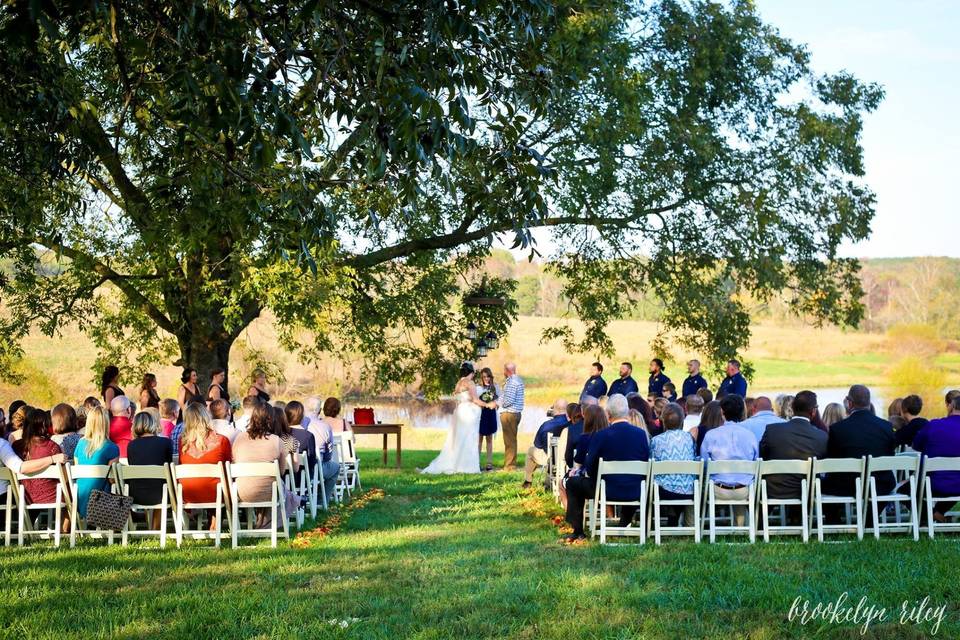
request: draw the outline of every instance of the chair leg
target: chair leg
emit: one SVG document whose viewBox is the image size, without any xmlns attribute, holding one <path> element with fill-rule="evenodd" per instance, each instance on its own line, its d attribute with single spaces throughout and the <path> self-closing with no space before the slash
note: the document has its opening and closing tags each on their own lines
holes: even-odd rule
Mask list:
<svg viewBox="0 0 960 640">
<path fill-rule="evenodd" d="M 911 520 L 913 537 L 914 541 L 919 541 L 919 522 L 917 505 L 916 500 L 917 489 L 915 476 L 911 474 L 909 479 L 911 492 L 909 497 L 910 511 L 910 516 Z"/>
<path fill-rule="evenodd" d="M 240 514 L 238 502 L 238 494 L 235 486 L 234 485 L 232 492 L 231 543 L 231 548 L 236 549 L 238 545 L 238 531 L 240 524 Z"/>
<path fill-rule="evenodd" d="M 764 542 L 769 542 L 769 517 L 766 485 L 764 480 L 764 483 L 761 489 L 761 513 L 764 537 Z"/>
<path fill-rule="evenodd" d="M 55 510 L 55 521 L 52 525 L 54 529 L 54 546 L 59 549 L 61 542 L 61 523 L 62 521 L 61 516 L 62 512 L 61 497 L 62 497 L 60 484 L 59 486 L 58 484 L 56 496 L 57 502 Z"/>
<path fill-rule="evenodd" d="M 277 543 L 277 502 L 282 499 L 280 492 L 280 488 L 275 485 L 275 489 L 274 494 L 275 498 L 271 507 L 271 546 L 276 549 Z M 286 520 L 286 516 L 284 516 L 284 527 L 286 528 L 287 524 Z"/>
<path fill-rule="evenodd" d="M 709 526 L 710 527 L 709 538 L 712 545 L 716 540 L 716 507 L 715 486 L 713 482 L 709 482 L 708 493 Z"/>
<path fill-rule="evenodd" d="M 654 490 L 654 509 L 655 543 L 658 547 L 661 543 L 661 529 L 662 527 L 660 519 L 660 505 L 658 488 L 655 485 Z"/>
<path fill-rule="evenodd" d="M 17 488 L 19 496 L 18 517 L 18 525 L 19 531 L 18 542 L 18 546 L 23 546 L 26 535 L 26 526 L 27 516 L 25 513 L 26 509 L 25 494 L 21 485 Z"/>
<path fill-rule="evenodd" d="M 748 496 L 747 515 L 749 519 L 748 528 L 750 544 L 756 543 L 756 502 L 755 483 L 752 483 L 748 491 Z"/>
<path fill-rule="evenodd" d="M 925 494 L 927 518 L 928 537 L 932 540 L 935 536 L 935 523 L 933 519 L 933 503 L 931 489 L 931 481 L 928 476 L 925 480 Z"/>
<path fill-rule="evenodd" d="M 875 539 L 879 539 L 880 535 L 879 526 L 879 512 L 875 478 L 871 477 L 869 483 L 868 493 L 870 497 L 873 516 L 873 526 Z"/>
</svg>

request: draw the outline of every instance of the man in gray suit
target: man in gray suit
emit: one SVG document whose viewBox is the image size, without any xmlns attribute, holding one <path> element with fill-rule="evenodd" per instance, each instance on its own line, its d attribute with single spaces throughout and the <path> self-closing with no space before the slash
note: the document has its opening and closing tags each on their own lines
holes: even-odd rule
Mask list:
<svg viewBox="0 0 960 640">
<path fill-rule="evenodd" d="M 812 419 L 818 414 L 817 395 L 811 391 L 801 391 L 795 397 L 792 404 L 794 416 L 789 422 L 768 424 L 759 445 L 760 457 L 765 460 L 786 460 L 795 459 L 804 460 L 812 457 L 825 458 L 827 451 L 828 435 L 812 424 Z M 774 498 L 799 498 L 801 494 L 801 477 L 792 473 L 766 476 L 768 495 Z"/>
</svg>

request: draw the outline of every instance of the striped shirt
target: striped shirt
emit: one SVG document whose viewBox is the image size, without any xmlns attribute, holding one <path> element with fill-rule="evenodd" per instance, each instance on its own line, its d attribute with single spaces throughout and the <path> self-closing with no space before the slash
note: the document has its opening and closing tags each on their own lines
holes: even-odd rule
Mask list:
<svg viewBox="0 0 960 640">
<path fill-rule="evenodd" d="M 500 405 L 501 411 L 511 413 L 521 413 L 524 408 L 524 384 L 521 378 L 517 375 L 513 375 L 508 378 L 503 387 L 503 393 Z"/>
</svg>

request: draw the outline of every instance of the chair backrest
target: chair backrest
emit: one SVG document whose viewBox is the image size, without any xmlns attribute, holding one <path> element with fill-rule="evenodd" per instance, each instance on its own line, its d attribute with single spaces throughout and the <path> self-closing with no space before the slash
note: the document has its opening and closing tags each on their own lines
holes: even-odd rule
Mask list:
<svg viewBox="0 0 960 640">
<path fill-rule="evenodd" d="M 349 463 L 355 461 L 355 454 L 351 432 L 343 432 L 334 435 L 334 442 L 337 446 L 337 450 L 339 455 L 339 461 L 342 463 Z"/>
<path fill-rule="evenodd" d="M 699 460 L 660 460 L 652 462 L 651 469 L 651 475 L 654 476 L 671 474 L 690 475 L 701 477 L 703 472 L 703 462 Z"/>
<path fill-rule="evenodd" d="M 745 474 L 756 475 L 759 464 L 759 460 L 708 460 L 706 463 L 705 475 L 719 474 Z"/>
<path fill-rule="evenodd" d="M 941 471 L 960 471 L 960 457 L 936 457 L 932 458 L 925 458 L 923 462 L 923 466 L 926 473 Z"/>
<path fill-rule="evenodd" d="M 130 480 L 146 479 L 163 480 L 168 480 L 168 467 L 166 464 L 160 465 L 136 465 L 120 464 L 116 466 L 119 482 L 124 483 Z"/>
<path fill-rule="evenodd" d="M 885 471 L 904 471 L 908 473 L 917 473 L 920 463 L 920 457 L 912 455 L 897 455 L 893 456 L 867 457 L 867 472 L 871 474 L 876 472 Z"/>
<path fill-rule="evenodd" d="M 60 481 L 63 481 L 62 468 L 60 464 L 52 464 L 42 471 L 31 473 L 23 473 L 25 472 L 14 473 L 15 479 L 18 481 L 34 479 L 52 479 Z M 88 476 L 92 478 L 97 476 Z M 106 473 L 105 475 L 99 477 L 105 477 Z"/>
<path fill-rule="evenodd" d="M 601 458 L 598 465 L 598 476 L 597 481 L 599 482 L 603 475 L 608 474 L 627 475 L 648 476 L 650 472 L 650 463 L 647 461 L 606 461 Z"/>
<path fill-rule="evenodd" d="M 761 476 L 776 474 L 809 475 L 811 464 L 811 459 L 803 460 L 760 460 L 758 474 Z"/>
<path fill-rule="evenodd" d="M 171 466 L 174 477 L 177 481 L 184 479 L 195 478 L 213 478 L 222 479 L 222 468 L 220 462 L 215 464 L 180 464 Z"/>
<path fill-rule="evenodd" d="M 232 479 L 243 478 L 268 477 L 279 481 L 279 464 L 276 460 L 272 462 L 253 462 L 227 463 L 227 470 L 228 476 Z"/>
<path fill-rule="evenodd" d="M 854 473 L 863 474 L 866 462 L 864 458 L 846 458 L 822 459 L 812 458 L 812 468 L 815 475 L 823 473 Z"/>
<path fill-rule="evenodd" d="M 112 470 L 109 465 L 83 465 L 67 464 L 65 467 L 67 475 L 71 483 L 78 479 L 104 479 L 109 478 Z"/>
</svg>

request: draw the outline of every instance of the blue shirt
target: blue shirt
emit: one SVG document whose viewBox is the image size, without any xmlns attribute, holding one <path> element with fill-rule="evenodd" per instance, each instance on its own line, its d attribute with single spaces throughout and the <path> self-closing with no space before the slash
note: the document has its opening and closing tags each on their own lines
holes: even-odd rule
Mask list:
<svg viewBox="0 0 960 640">
<path fill-rule="evenodd" d="M 774 423 L 782 422 L 785 420 L 777 415 L 772 411 L 764 410 L 756 413 L 751 417 L 738 424 L 739 426 L 752 432 L 758 442 L 762 439 L 767 426 Z"/>
<path fill-rule="evenodd" d="M 628 422 L 621 420 L 591 435 L 584 465 L 588 476 L 597 479 L 600 458 L 610 461 L 647 461 L 649 457 L 649 447 L 645 430 L 634 426 Z M 607 498 L 616 501 L 630 501 L 639 499 L 642 480 L 640 476 L 610 474 L 604 476 Z"/>
<path fill-rule="evenodd" d="M 509 413 L 521 413 L 524 408 L 524 384 L 521 378 L 517 375 L 512 375 L 506 381 L 503 388 L 503 394 L 500 404 L 500 410 Z"/>
<path fill-rule="evenodd" d="M 550 435 L 559 435 L 567 427 L 569 423 L 566 415 L 558 415 L 544 422 L 539 428 L 534 439 L 534 446 L 540 450 L 547 451 Z"/>
<path fill-rule="evenodd" d="M 599 398 L 607 394 L 607 384 L 601 376 L 597 375 L 598 376 L 591 376 L 585 383 L 580 397 L 591 396 L 595 398 Z"/>
<path fill-rule="evenodd" d="M 617 394 L 626 396 L 629 393 L 639 393 L 639 388 L 636 382 L 630 375 L 625 378 L 618 378 L 610 384 L 608 395 L 611 396 Z"/>
<path fill-rule="evenodd" d="M 653 438 L 651 442 L 651 457 L 654 461 L 665 460 L 684 461 L 695 460 L 694 440 L 689 433 L 679 429 L 670 429 Z M 674 493 L 683 494 L 693 494 L 696 476 L 685 474 L 666 474 L 656 476 L 656 484 Z"/>
<path fill-rule="evenodd" d="M 735 375 L 726 377 L 721 383 L 717 395 L 718 400 L 728 394 L 735 394 L 746 399 L 747 389 L 747 381 L 739 371 Z"/>
<path fill-rule="evenodd" d="M 753 432 L 743 427 L 742 424 L 728 422 L 723 425 L 713 428 L 707 432 L 701 446 L 701 457 L 705 460 L 756 460 L 759 454 L 759 447 L 758 440 Z M 731 485 L 737 484 L 748 485 L 752 483 L 754 478 L 752 474 L 719 473 L 711 475 L 711 480 L 716 483 Z"/>
<path fill-rule="evenodd" d="M 120 453 L 119 447 L 114 443 L 108 440 L 103 443 L 97 451 L 87 452 L 88 439 L 81 439 L 74 452 L 75 464 L 80 465 L 107 465 L 110 461 L 119 457 Z M 86 517 L 88 500 L 93 490 L 109 491 L 109 481 L 105 478 L 78 478 L 76 481 L 78 490 L 77 503 L 78 514 L 82 517 Z"/>
<path fill-rule="evenodd" d="M 648 393 L 654 394 L 658 397 L 663 396 L 663 386 L 667 383 L 671 382 L 671 379 L 661 372 L 657 374 L 650 374 L 648 382 Z"/>
<path fill-rule="evenodd" d="M 179 455 L 179 441 L 181 437 L 184 430 L 185 424 L 184 422 L 178 422 L 174 428 L 171 433 L 171 442 L 174 454 L 175 455 Z"/>
<path fill-rule="evenodd" d="M 695 395 L 699 389 L 708 387 L 707 381 L 699 373 L 693 376 L 688 376 L 684 381 L 682 387 L 682 397 L 686 398 L 687 396 Z"/>
</svg>

